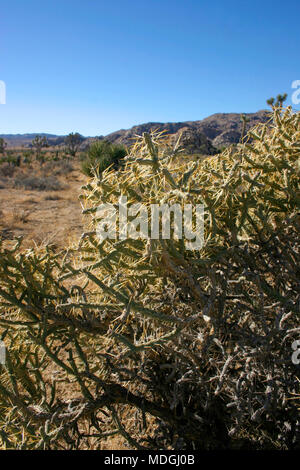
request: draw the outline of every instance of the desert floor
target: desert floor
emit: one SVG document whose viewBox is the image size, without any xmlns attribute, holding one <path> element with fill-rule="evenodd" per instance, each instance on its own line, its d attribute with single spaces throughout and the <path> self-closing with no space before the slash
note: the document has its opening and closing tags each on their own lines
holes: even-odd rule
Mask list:
<svg viewBox="0 0 300 470">
<path fill-rule="evenodd" d="M 79 164 L 72 164 L 73 169 L 66 174 L 52 176 L 61 186 L 60 190 L 47 190 L 29 189 L 22 187 L 16 187 L 15 181 L 22 180 L 25 171 L 18 168 L 18 172 L 11 177 L 2 177 L 0 187 L 0 238 L 7 240 L 12 240 L 20 236 L 24 237 L 23 246 L 27 248 L 48 244 L 61 248 L 79 239 L 83 229 L 83 223 L 80 203 L 78 199 L 80 188 L 87 179 L 79 170 Z M 32 178 L 44 178 L 39 168 L 34 167 L 30 169 L 26 168 L 26 177 L 30 174 Z"/>
</svg>

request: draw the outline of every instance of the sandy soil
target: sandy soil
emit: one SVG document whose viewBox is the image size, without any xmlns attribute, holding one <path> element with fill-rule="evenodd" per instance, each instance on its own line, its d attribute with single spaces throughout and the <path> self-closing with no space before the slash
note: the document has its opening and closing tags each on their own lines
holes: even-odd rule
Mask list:
<svg viewBox="0 0 300 470">
<path fill-rule="evenodd" d="M 55 191 L 26 190 L 22 188 L 13 188 L 9 178 L 1 180 L 2 184 L 0 187 L 0 236 L 6 240 L 11 240 L 19 236 L 24 236 L 23 246 L 28 247 L 39 246 L 46 243 L 50 243 L 60 248 L 78 239 L 82 233 L 83 227 L 83 223 L 80 203 L 78 199 L 80 192 L 80 188 L 86 179 L 79 170 L 79 165 L 74 164 L 74 170 L 66 175 L 57 176 L 57 180 L 62 183 L 63 189 Z M 33 168 L 32 173 L 36 174 Z"/>
</svg>

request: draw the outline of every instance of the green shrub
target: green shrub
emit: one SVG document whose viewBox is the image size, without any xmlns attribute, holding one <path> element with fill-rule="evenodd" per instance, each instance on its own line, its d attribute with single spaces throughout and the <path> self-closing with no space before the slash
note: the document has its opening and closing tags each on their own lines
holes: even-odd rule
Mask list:
<svg viewBox="0 0 300 470">
<path fill-rule="evenodd" d="M 92 176 L 96 173 L 102 173 L 106 169 L 111 166 L 117 168 L 120 162 L 126 155 L 126 150 L 124 146 L 110 143 L 104 140 L 92 142 L 87 154 L 87 158 L 81 162 L 81 167 L 84 174 L 88 176 Z"/>
<path fill-rule="evenodd" d="M 82 237 L 77 250 L 56 254 L 48 247 L 41 251 L 21 251 L 18 243 L 14 248 L 0 247 L 0 323 L 7 350 L 7 363 L 0 376 L 0 438 L 3 448 L 34 449 L 58 449 L 101 448 L 101 440 L 118 433 L 135 449 L 299 449 L 299 413 L 297 401 L 288 399 L 299 392 L 299 366 L 293 364 L 291 343 L 299 338 L 299 190 L 300 114 L 293 114 L 289 107 L 285 112 L 274 108 L 272 126 L 261 125 L 250 131 L 251 143 L 240 143 L 233 154 L 229 148 L 218 156 L 186 165 L 154 135 L 145 134 L 135 145 L 118 173 L 110 169 L 104 170 L 101 180 L 94 178 L 83 188 L 84 213 L 92 217 L 92 225 Z M 99 241 L 96 235 L 97 209 L 102 202 L 117 203 L 121 194 L 133 203 L 188 203 L 205 205 L 205 244 L 199 251 L 188 251 L 180 240 L 124 239 Z"/>
<path fill-rule="evenodd" d="M 23 163 L 28 164 L 29 164 L 32 162 L 33 152 L 31 150 L 27 150 L 23 152 Z"/>
<path fill-rule="evenodd" d="M 56 162 L 60 160 L 60 154 L 58 150 L 56 150 L 52 158 L 52 160 Z"/>
<path fill-rule="evenodd" d="M 21 163 L 21 156 L 7 155 L 6 157 L 2 157 L 0 160 L 0 165 L 4 163 L 8 163 L 10 165 L 14 167 L 19 167 Z"/>
</svg>

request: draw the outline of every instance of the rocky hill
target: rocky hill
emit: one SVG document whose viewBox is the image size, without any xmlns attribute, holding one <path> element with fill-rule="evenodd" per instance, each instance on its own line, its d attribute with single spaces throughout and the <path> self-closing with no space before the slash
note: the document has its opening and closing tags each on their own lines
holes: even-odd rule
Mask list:
<svg viewBox="0 0 300 470">
<path fill-rule="evenodd" d="M 218 148 L 239 142 L 242 130 L 241 115 L 238 113 L 219 113 L 210 116 L 202 120 L 173 123 L 163 123 L 153 122 L 136 126 L 128 130 L 120 130 L 105 136 L 105 139 L 115 143 L 121 143 L 128 146 L 133 142 L 136 136 L 154 129 L 166 131 L 167 134 L 172 134 L 176 136 L 182 133 L 182 142 L 186 149 L 192 153 L 196 152 L 211 153 L 214 148 Z M 260 122 L 266 122 L 268 119 L 268 111 L 263 110 L 256 113 L 250 113 L 246 114 L 247 120 L 247 130 Z"/>
<path fill-rule="evenodd" d="M 163 130 L 177 138 L 182 133 L 181 143 L 188 153 L 196 153 L 211 154 L 220 148 L 240 141 L 242 128 L 241 117 L 240 113 L 218 113 L 198 121 L 191 121 L 172 123 L 151 122 L 135 126 L 127 130 L 122 129 L 101 137 L 111 142 L 123 144 L 129 146 L 133 143 L 137 135 L 141 135 L 152 130 Z M 30 146 L 31 142 L 37 134 L 11 135 L 6 135 L 2 134 L 0 137 L 4 138 L 10 147 Z M 247 120 L 247 130 L 260 122 L 266 122 L 268 119 L 268 111 L 262 110 L 255 113 L 250 113 L 246 114 Z M 63 145 L 64 141 L 64 136 L 59 136 L 51 134 L 39 134 L 46 136 L 51 145 Z M 96 139 L 95 137 L 87 137 L 83 144 L 83 148 L 88 146 L 90 142 Z"/>
</svg>

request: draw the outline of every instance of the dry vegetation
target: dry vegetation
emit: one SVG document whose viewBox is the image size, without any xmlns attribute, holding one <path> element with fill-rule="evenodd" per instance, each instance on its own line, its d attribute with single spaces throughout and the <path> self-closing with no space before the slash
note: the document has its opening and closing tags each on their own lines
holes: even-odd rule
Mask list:
<svg viewBox="0 0 300 470">
<path fill-rule="evenodd" d="M 77 239 L 82 232 L 82 216 L 78 198 L 80 187 L 83 183 L 85 178 L 80 171 L 80 165 L 78 161 L 61 160 L 57 161 L 53 160 L 52 154 L 48 152 L 49 161 L 42 164 L 34 159 L 29 163 L 23 161 L 27 157 L 22 157 L 20 166 L 16 166 L 11 162 L 2 162 L 0 157 L 0 234 L 2 239 L 13 240 L 20 236 L 24 237 L 24 247 L 42 246 L 51 243 L 61 248 Z M 12 159 L 23 152 L 19 151 L 13 151 Z"/>
<path fill-rule="evenodd" d="M 246 142 L 215 157 L 187 163 L 157 135 L 146 134 L 136 143 L 119 172 L 111 169 L 89 181 L 82 189 L 81 202 L 90 225 L 77 246 L 57 252 L 50 246 L 24 251 L 19 241 L 13 248 L 4 241 L 1 246 L 0 265 L 0 331 L 7 346 L 7 364 L 0 374 L 0 438 L 2 448 L 35 449 L 97 449 L 122 447 L 156 449 L 299 449 L 300 421 L 296 397 L 299 393 L 299 367 L 291 362 L 291 342 L 299 337 L 299 187 L 300 115 L 275 107 L 271 127 L 261 125 L 250 131 L 251 143 Z M 179 240 L 107 240 L 100 245 L 95 233 L 97 206 L 103 202 L 117 203 L 120 194 L 126 195 L 131 203 L 205 203 L 205 243 L 201 251 L 188 251 Z M 62 197 L 66 189 L 55 192 Z"/>
</svg>

